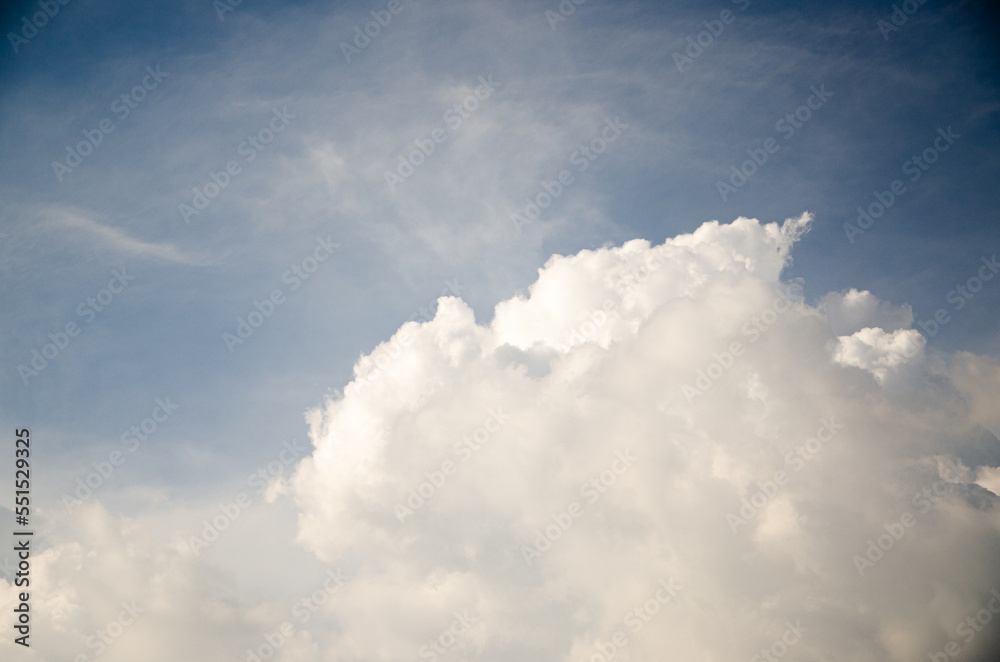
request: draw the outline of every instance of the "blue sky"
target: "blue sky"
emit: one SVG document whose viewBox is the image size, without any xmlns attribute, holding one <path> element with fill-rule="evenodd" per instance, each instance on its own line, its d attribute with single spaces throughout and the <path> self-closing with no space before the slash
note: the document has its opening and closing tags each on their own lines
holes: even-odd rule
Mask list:
<svg viewBox="0 0 1000 662">
<path fill-rule="evenodd" d="M 342 46 L 387 3 L 244 1 L 221 16 L 208 0 L 137 4 L 71 0 L 26 44 L 0 46 L 0 270 L 4 305 L 0 418 L 8 428 L 28 426 L 39 440 L 37 503 L 56 511 L 78 475 L 116 447 L 123 432 L 151 414 L 157 398 L 170 398 L 180 406 L 104 490 L 103 502 L 113 513 L 135 517 L 176 503 L 192 508 L 226 498 L 290 439 L 309 440 L 304 412 L 343 392 L 356 363 L 454 284 L 481 324 L 489 324 L 495 305 L 529 289 L 547 259 L 643 238 L 656 245 L 715 220 L 726 225 L 741 216 L 771 223 L 811 212 L 811 229 L 797 242 L 783 280 L 800 279 L 805 302 L 815 306 L 826 293 L 862 289 L 925 320 L 944 307 L 954 314 L 928 342 L 931 349 L 1000 358 L 1000 287 L 988 282 L 958 312 L 945 298 L 999 248 L 1000 77 L 996 14 L 982 3 L 926 1 L 896 30 L 883 35 L 878 21 L 892 21 L 893 3 L 747 2 L 585 2 L 551 25 L 558 2 L 442 2 L 402 0 L 387 25 L 347 62 Z M 384 175 L 438 128 L 447 136 L 405 182 L 390 191 Z M 564 169 L 575 176 L 537 220 L 519 229 L 510 220 Z M 843 228 L 898 179 L 906 185 L 883 216 L 852 242 Z M 25 381 L 18 369 L 71 321 L 81 329 L 46 367 Z M 263 324 L 231 352 L 223 338 L 278 288 L 283 298 Z M 723 198 L 716 186 L 771 139 L 777 147 L 742 185 Z M 624 128 L 582 172 L 572 156 L 616 119 Z M 913 182 L 904 163 L 934 146 L 940 130 L 957 136 Z M 77 312 L 112 281 L 116 269 L 135 278 L 94 315 Z M 230 182 L 188 223 L 179 209 L 214 180 Z M 18 31 L 38 3 L 7 3 L 0 19 L 5 34 Z M 53 169 L 88 132 L 101 140 L 70 172 Z M 778 129 L 820 89 L 829 93 L 796 128 Z M 718 32 L 681 67 L 675 55 L 711 28 Z M 477 96 L 476 107 L 454 127 L 446 119 L 448 109 Z M 317 270 L 294 290 L 288 270 L 314 264 Z M 310 264 L 319 241 L 337 244 L 330 257 Z M 479 79 L 491 77 L 498 85 L 487 93 Z M 249 136 L 274 139 L 248 148 Z M 127 115 L 118 99 L 133 93 Z M 222 178 L 228 162 L 239 172 Z"/>
</svg>

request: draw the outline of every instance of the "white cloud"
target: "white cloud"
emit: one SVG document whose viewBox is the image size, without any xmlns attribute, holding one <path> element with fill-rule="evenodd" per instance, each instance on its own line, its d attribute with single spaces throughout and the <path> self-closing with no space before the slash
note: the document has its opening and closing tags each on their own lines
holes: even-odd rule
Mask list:
<svg viewBox="0 0 1000 662">
<path fill-rule="evenodd" d="M 880 384 L 884 384 L 889 374 L 916 360 L 922 359 L 924 345 L 926 341 L 920 333 L 913 329 L 899 329 L 888 333 L 880 327 L 866 327 L 849 336 L 842 336 L 838 338 L 833 357 L 835 361 L 843 365 L 861 368 L 870 372 Z"/>
<path fill-rule="evenodd" d="M 853 288 L 846 292 L 831 292 L 823 297 L 817 307 L 822 312 L 837 335 L 849 335 L 867 327 L 877 327 L 887 332 L 910 328 L 914 320 L 912 309 L 908 304 L 897 306 L 881 301 L 867 290 L 861 291 Z"/>
<path fill-rule="evenodd" d="M 635 660 L 670 653 L 677 658 L 747 659 L 782 636 L 788 620 L 808 629 L 794 649 L 797 657 L 897 661 L 944 644 L 955 625 L 956 607 L 967 612 L 1000 577 L 993 561 L 1000 539 L 995 497 L 971 482 L 952 484 L 923 511 L 914 496 L 939 481 L 938 458 L 963 462 L 973 471 L 1000 464 L 995 437 L 983 453 L 981 424 L 937 362 L 928 362 L 905 308 L 891 308 L 862 292 L 827 297 L 824 312 L 795 301 L 773 321 L 761 316 L 789 284 L 778 279 L 796 239 L 809 225 L 807 216 L 778 226 L 741 218 L 729 225 L 713 223 L 654 247 L 643 241 L 549 260 L 527 297 L 501 302 L 489 327 L 476 323 L 471 310 L 459 299 L 443 299 L 433 322 L 404 325 L 391 342 L 404 349 L 372 379 L 309 414 L 314 455 L 302 462 L 289 488 L 301 510 L 299 541 L 326 562 L 345 557 L 359 559 L 356 592 L 329 610 L 343 630 L 328 641 L 329 656 L 376 660 L 410 656 L 446 625 L 452 610 L 470 609 L 479 617 L 483 659 L 588 659 L 620 629 Z M 672 577 L 683 587 L 649 627 L 633 633 L 625 615 L 648 600 L 660 580 Z M 855 559 L 907 513 L 916 521 L 862 576 Z M 706 391 L 688 402 L 682 389 L 737 341 L 743 349 Z M 882 389 L 889 376 L 919 362 L 912 374 L 932 395 Z M 743 499 L 768 501 L 733 532 L 726 514 L 739 513 Z M 487 435 L 489 411 L 510 417 Z M 890 329 L 867 326 L 838 338 L 854 324 L 882 320 Z M 638 458 L 625 470 L 615 461 L 620 451 Z M 851 366 L 870 371 L 877 380 L 858 381 Z M 430 381 L 444 385 L 428 394 L 422 386 Z"/>
<path fill-rule="evenodd" d="M 224 659 L 238 651 L 238 642 L 255 638 L 282 613 L 274 604 L 251 608 L 240 600 L 232 576 L 185 553 L 183 547 L 168 544 L 137 520 L 110 515 L 98 502 L 80 505 L 71 516 L 59 511 L 46 514 L 46 524 L 32 543 L 30 585 L 19 588 L 0 581 L 0 608 L 11 614 L 18 591 L 29 591 L 32 611 L 31 650 L 25 650 L 5 636 L 0 643 L 3 659 L 82 662 L 97 659 L 107 662 L 131 660 Z"/>
<path fill-rule="evenodd" d="M 103 247 L 133 257 L 158 259 L 185 264 L 205 264 L 204 260 L 187 255 L 177 250 L 173 245 L 165 243 L 158 244 L 145 241 L 131 236 L 122 229 L 100 223 L 81 210 L 62 207 L 47 207 L 41 211 L 40 215 L 61 231 L 78 231 Z"/>
<path fill-rule="evenodd" d="M 777 225 L 743 218 L 725 226 L 714 222 L 655 247 L 644 241 L 549 259 L 527 297 L 501 302 L 490 324 L 477 323 L 471 309 L 458 298 L 442 298 L 434 321 L 408 323 L 356 367 L 356 382 L 306 416 L 315 450 L 257 509 L 298 507 L 298 543 L 330 567 L 344 567 L 351 579 L 282 644 L 274 660 L 522 659 L 592 660 L 617 637 L 629 659 L 749 659 L 785 636 L 797 659 L 909 660 L 942 648 L 961 619 L 979 609 L 992 586 L 1000 586 L 998 497 L 994 493 L 1000 446 L 987 427 L 995 424 L 996 362 L 967 354 L 932 360 L 911 330 L 867 327 L 845 336 L 779 276 L 810 219 L 806 216 Z M 183 531 L 155 533 L 86 504 L 72 520 L 55 521 L 38 558 L 37 630 L 60 635 L 40 638 L 32 660 L 66 660 L 129 599 L 149 609 L 101 659 L 246 660 L 289 615 L 293 598 L 275 600 L 243 595 L 231 576 L 185 548 Z M 723 364 L 709 387 L 690 399 L 683 389 L 715 363 Z M 11 604 L 14 589 L 0 582 L 0 607 Z M 890 388 L 906 368 L 909 389 Z M 966 647 L 987 655 L 985 636 Z"/>
</svg>

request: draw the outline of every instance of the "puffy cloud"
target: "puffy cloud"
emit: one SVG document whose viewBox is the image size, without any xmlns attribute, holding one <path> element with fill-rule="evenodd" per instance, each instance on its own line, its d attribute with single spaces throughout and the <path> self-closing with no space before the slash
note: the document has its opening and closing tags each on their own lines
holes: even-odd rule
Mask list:
<svg viewBox="0 0 1000 662">
<path fill-rule="evenodd" d="M 849 336 L 842 336 L 838 338 L 833 358 L 837 362 L 847 366 L 854 366 L 869 371 L 880 384 L 884 384 L 890 372 L 897 371 L 922 356 L 924 346 L 927 342 L 920 333 L 913 329 L 899 329 L 888 333 L 880 327 L 866 327 Z"/>
<path fill-rule="evenodd" d="M 354 383 L 307 416 L 315 451 L 277 492 L 291 494 L 300 509 L 299 542 L 325 562 L 347 559 L 357 573 L 345 595 L 324 611 L 338 627 L 324 642 L 326 657 L 364 660 L 461 658 L 595 659 L 623 645 L 629 657 L 750 659 L 765 647 L 810 659 L 911 660 L 944 648 L 965 616 L 977 613 L 999 582 L 1000 521 L 993 486 L 1000 446 L 986 426 L 996 364 L 970 354 L 947 358 L 925 348 L 908 308 L 886 305 L 865 292 L 827 295 L 816 308 L 802 301 L 800 284 L 780 280 L 794 244 L 811 222 L 807 215 L 780 225 L 741 218 L 726 226 L 713 222 L 654 247 L 644 240 L 549 259 L 527 296 L 501 302 L 487 326 L 459 299 L 443 298 L 432 322 L 409 323 L 357 365 Z M 984 635 L 961 645 L 966 654 L 987 655 L 994 639 Z"/>
<path fill-rule="evenodd" d="M 266 500 L 226 535 L 251 542 L 246 526 L 269 535 L 268 518 L 298 509 L 298 543 L 331 568 L 344 568 L 348 581 L 306 596 L 253 596 L 213 563 L 225 563 L 224 544 L 199 557 L 184 542 L 194 517 L 164 516 L 159 525 L 111 515 L 98 503 L 81 504 L 72 516 L 46 513 L 33 566 L 36 645 L 26 660 L 94 659 L 96 630 L 107 627 L 132 600 L 146 611 L 102 652 L 101 659 L 253 660 L 246 649 L 278 661 L 520 659 L 604 660 L 617 648 L 620 658 L 755 659 L 762 649 L 800 659 L 914 660 L 956 641 L 968 659 L 990 659 L 997 643 L 991 629 L 963 639 L 962 621 L 977 615 L 1000 585 L 997 428 L 998 362 L 970 354 L 943 355 L 926 346 L 894 310 L 863 293 L 827 296 L 817 308 L 803 301 L 801 284 L 780 279 L 811 219 L 806 215 L 780 225 L 742 218 L 725 225 L 713 222 L 656 246 L 642 240 L 548 260 L 527 295 L 499 303 L 490 324 L 479 323 L 463 300 L 444 297 L 432 322 L 408 322 L 356 366 L 354 382 L 306 416 L 314 449 L 290 478 L 272 481 Z M 0 581 L 0 609 L 12 609 L 15 587 Z M 868 311 L 833 319 L 835 308 Z"/>
<path fill-rule="evenodd" d="M 342 588 L 333 578 L 318 572 L 309 590 L 266 599 L 240 583 L 231 568 L 239 563 L 232 555 L 216 564 L 193 553 L 187 542 L 188 524 L 207 515 L 177 506 L 168 515 L 147 513 L 142 520 L 110 514 L 100 502 L 88 499 L 68 514 L 61 509 L 35 512 L 38 524 L 31 545 L 29 585 L 17 587 L 8 571 L 0 583 L 0 609 L 10 615 L 22 591 L 29 593 L 31 620 L 30 648 L 26 649 L 4 636 L 0 641 L 0 658 L 45 662 L 121 662 L 140 659 L 150 662 L 181 660 L 247 661 L 247 649 L 257 650 L 270 639 L 276 642 L 283 622 L 292 628 L 278 647 L 283 660 L 320 660 L 317 645 L 304 625 L 316 622 L 317 604 L 304 602 L 313 598 L 328 603 Z M 239 555 L 254 553 L 246 549 L 259 539 L 261 527 L 257 526 Z M 271 569 L 292 557 L 271 556 Z M 237 524 L 249 524 L 245 514 Z M 225 535 L 243 535 L 230 531 Z"/>
<path fill-rule="evenodd" d="M 834 332 L 840 335 L 850 335 L 864 328 L 880 328 L 884 331 L 889 332 L 910 328 L 914 320 L 912 309 L 908 304 L 897 306 L 881 301 L 867 290 L 861 291 L 853 288 L 846 292 L 830 292 L 821 299 L 817 307 L 824 315 Z"/>
<path fill-rule="evenodd" d="M 97 659 L 115 662 L 119 660 L 220 659 L 233 652 L 233 634 L 258 635 L 255 614 L 239 601 L 233 577 L 184 553 L 181 547 L 165 543 L 136 520 L 110 515 L 99 503 L 82 503 L 71 516 L 59 510 L 43 514 L 45 523 L 32 543 L 29 585 L 20 587 L 0 581 L 0 608 L 10 614 L 20 591 L 28 591 L 32 610 L 31 648 L 24 659 L 81 662 Z M 5 636 L 0 647 L 6 654 L 20 657 L 24 649 Z"/>
</svg>

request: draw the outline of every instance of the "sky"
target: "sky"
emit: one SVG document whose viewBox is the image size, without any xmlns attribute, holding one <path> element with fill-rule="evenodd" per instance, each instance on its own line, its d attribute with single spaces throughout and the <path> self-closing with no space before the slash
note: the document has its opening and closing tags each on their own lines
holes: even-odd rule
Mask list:
<svg viewBox="0 0 1000 662">
<path fill-rule="evenodd" d="M 991 660 L 1000 648 L 1000 496 L 1000 223 L 1000 48 L 997 13 L 988 3 L 651 2 L 373 0 L 363 3 L 204 0 L 140 3 L 34 0 L 0 8 L 0 335 L 0 416 L 5 434 L 0 602 L 9 620 L 20 590 L 13 583 L 15 430 L 31 430 L 32 645 L 0 640 L 4 658 L 31 660 L 499 660 L 792 659 L 811 660 Z"/>
</svg>

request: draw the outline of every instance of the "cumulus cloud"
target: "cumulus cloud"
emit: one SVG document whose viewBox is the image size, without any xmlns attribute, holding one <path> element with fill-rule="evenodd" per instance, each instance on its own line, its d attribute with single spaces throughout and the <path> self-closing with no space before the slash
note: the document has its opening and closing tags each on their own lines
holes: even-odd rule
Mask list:
<svg viewBox="0 0 1000 662">
<path fill-rule="evenodd" d="M 358 364 L 353 384 L 307 416 L 315 449 L 284 488 L 300 507 L 299 542 L 323 560 L 353 559 L 357 573 L 351 593 L 326 611 L 340 627 L 326 643 L 329 657 L 381 661 L 400 658 L 599 659 L 616 645 L 632 658 L 750 659 L 762 649 L 792 650 L 799 659 L 913 660 L 944 647 L 963 618 L 978 611 L 1000 583 L 998 497 L 989 491 L 1000 454 L 984 405 L 997 367 L 974 355 L 930 358 L 907 307 L 885 305 L 866 292 L 827 295 L 816 308 L 802 301 L 800 284 L 780 280 L 794 244 L 811 222 L 808 215 L 777 224 L 742 218 L 725 225 L 713 222 L 655 247 L 645 240 L 549 259 L 527 295 L 499 303 L 490 324 L 479 323 L 462 300 L 443 297 L 434 321 L 408 324 Z M 982 636 L 962 645 L 967 655 L 988 655 L 992 639 Z M 475 618 L 475 626 L 448 636 L 456 612 Z M 890 389 L 892 377 L 909 366 L 907 389 Z"/>
<path fill-rule="evenodd" d="M 834 332 L 840 335 L 849 335 L 864 328 L 880 328 L 884 331 L 889 332 L 910 328 L 914 320 L 912 309 L 909 304 L 897 306 L 881 301 L 867 290 L 861 291 L 853 288 L 846 292 L 830 292 L 822 298 L 817 307 L 827 320 Z"/>
<path fill-rule="evenodd" d="M 878 327 L 866 327 L 851 335 L 838 337 L 833 359 L 843 365 L 861 368 L 871 373 L 880 384 L 884 384 L 890 374 L 909 364 L 922 355 L 922 351 L 926 341 L 920 333 L 913 329 L 900 329 L 890 332 Z"/>
<path fill-rule="evenodd" d="M 967 659 L 991 659 L 997 640 L 988 630 L 964 640 L 956 628 L 987 605 L 992 587 L 1000 590 L 998 501 L 997 362 L 970 354 L 942 355 L 926 345 L 898 312 L 863 293 L 827 296 L 815 307 L 803 300 L 801 283 L 780 278 L 811 218 L 805 215 L 777 224 L 742 218 L 728 224 L 711 223 L 658 245 L 642 240 L 548 260 L 527 294 L 500 303 L 488 324 L 459 298 L 443 297 L 431 322 L 409 322 L 357 364 L 351 385 L 306 415 L 314 450 L 289 478 L 272 481 L 264 508 L 293 505 L 298 509 L 298 544 L 350 578 L 303 623 L 290 616 L 290 601 L 247 597 L 229 576 L 189 550 L 180 531 L 166 542 L 132 520 L 111 516 L 98 504 L 84 504 L 71 522 L 54 522 L 36 562 L 38 630 L 61 633 L 41 640 L 33 660 L 67 660 L 87 649 L 87 639 L 133 599 L 148 610 L 101 659 L 322 660 L 606 660 L 616 648 L 619 659 L 752 659 L 763 650 L 795 660 L 917 660 L 956 640 Z M 15 588 L 0 582 L 0 607 L 10 609 Z M 285 620 L 295 631 L 282 639 L 272 635 Z"/>
<path fill-rule="evenodd" d="M 29 584 L 19 587 L 0 581 L 0 608 L 9 615 L 17 604 L 20 591 L 30 593 L 32 616 L 31 647 L 26 650 L 5 637 L 0 642 L 0 655 L 7 659 L 80 662 L 91 661 L 232 659 L 240 640 L 251 641 L 282 614 L 275 604 L 249 604 L 240 598 L 238 586 L 231 574 L 193 557 L 182 544 L 172 544 L 135 519 L 112 515 L 98 502 L 81 504 L 71 516 L 58 511 L 43 514 L 45 523 L 31 544 Z"/>
</svg>

